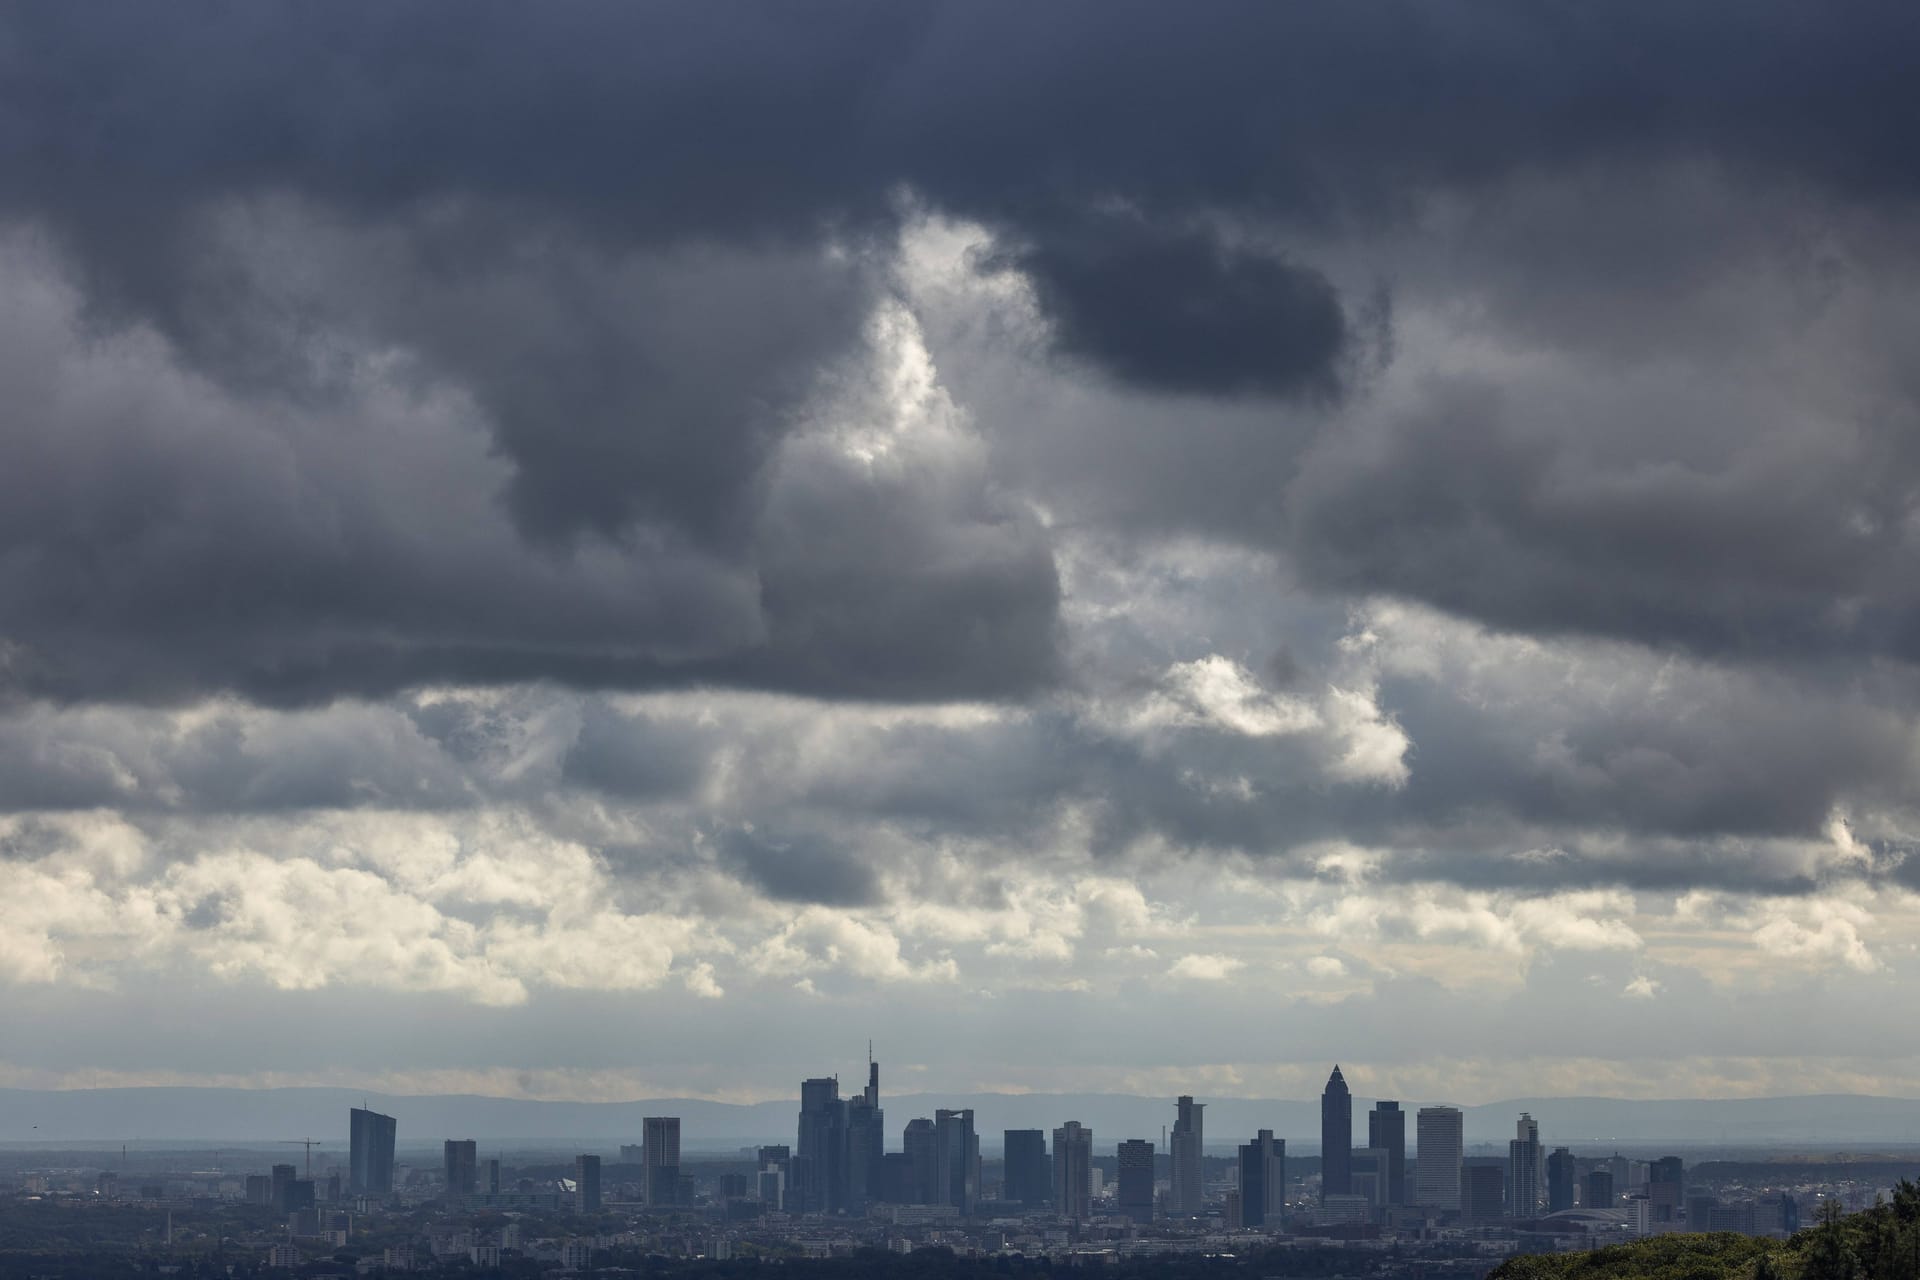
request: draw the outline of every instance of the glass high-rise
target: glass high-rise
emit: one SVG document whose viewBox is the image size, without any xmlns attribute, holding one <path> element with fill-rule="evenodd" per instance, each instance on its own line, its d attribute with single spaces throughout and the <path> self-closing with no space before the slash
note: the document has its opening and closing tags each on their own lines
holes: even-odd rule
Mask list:
<svg viewBox="0 0 1920 1280">
<path fill-rule="evenodd" d="M 1051 1168 L 1044 1131 L 1036 1129 L 1004 1131 L 1004 1181 L 1002 1199 L 1020 1202 L 1028 1210 L 1037 1208 L 1051 1200 Z"/>
<path fill-rule="evenodd" d="M 1351 1093 L 1337 1063 L 1329 1078 L 1322 1097 L 1321 1121 L 1322 1196 L 1350 1194 L 1351 1189 L 1352 1107 Z"/>
<path fill-rule="evenodd" d="M 1177 1213 L 1197 1213 L 1202 1209 L 1204 1197 L 1202 1152 L 1203 1142 L 1204 1105 L 1195 1103 L 1191 1096 L 1182 1096 L 1177 1099 L 1176 1119 L 1170 1137 L 1171 1177 L 1169 1208 Z"/>
<path fill-rule="evenodd" d="M 1369 1113 L 1369 1146 L 1384 1153 L 1382 1201 L 1390 1206 L 1406 1204 L 1406 1116 L 1397 1101 L 1380 1100 Z"/>
<path fill-rule="evenodd" d="M 1149 1223 L 1154 1217 L 1154 1144 L 1146 1140 L 1128 1139 L 1117 1145 L 1117 1199 L 1119 1212 L 1137 1223 Z"/>
<path fill-rule="evenodd" d="M 361 1108 L 352 1108 L 350 1112 L 350 1160 L 349 1185 L 351 1194 L 385 1195 L 392 1192 L 395 1144 L 397 1127 L 395 1118 Z"/>
<path fill-rule="evenodd" d="M 1461 1175 L 1463 1151 L 1463 1114 L 1459 1109 L 1445 1106 L 1420 1108 L 1416 1116 L 1417 1150 L 1415 1160 L 1414 1202 L 1420 1206 L 1458 1210 L 1461 1206 Z"/>
</svg>

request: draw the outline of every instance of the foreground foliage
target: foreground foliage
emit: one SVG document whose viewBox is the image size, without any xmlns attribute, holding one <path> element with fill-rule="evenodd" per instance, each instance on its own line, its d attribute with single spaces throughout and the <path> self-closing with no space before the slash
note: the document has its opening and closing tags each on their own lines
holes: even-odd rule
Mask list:
<svg viewBox="0 0 1920 1280">
<path fill-rule="evenodd" d="M 1854 1215 L 1842 1216 L 1833 1202 L 1820 1224 L 1783 1241 L 1726 1234 L 1671 1234 L 1595 1251 L 1515 1257 L 1494 1271 L 1488 1280 L 1920 1280 L 1920 1186 L 1902 1179 L 1891 1201 Z"/>
</svg>

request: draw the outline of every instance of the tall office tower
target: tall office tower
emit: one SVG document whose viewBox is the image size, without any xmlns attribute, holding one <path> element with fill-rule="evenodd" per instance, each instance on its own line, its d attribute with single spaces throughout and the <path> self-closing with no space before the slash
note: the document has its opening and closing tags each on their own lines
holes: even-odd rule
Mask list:
<svg viewBox="0 0 1920 1280">
<path fill-rule="evenodd" d="M 1615 1186 L 1611 1169 L 1601 1168 L 1588 1173 L 1582 1188 L 1583 1207 L 1593 1209 L 1612 1209 L 1616 1203 Z"/>
<path fill-rule="evenodd" d="M 1575 1187 L 1576 1181 L 1575 1160 L 1567 1147 L 1558 1147 L 1546 1159 L 1547 1209 L 1550 1213 L 1573 1209 L 1575 1202 Z"/>
<path fill-rule="evenodd" d="M 1680 1220 L 1680 1211 L 1684 1196 L 1684 1164 L 1679 1156 L 1669 1156 L 1653 1161 L 1649 1169 L 1648 1192 L 1649 1208 L 1652 1225 L 1657 1229 L 1672 1229 Z"/>
<path fill-rule="evenodd" d="M 1321 1114 L 1322 1197 L 1349 1194 L 1351 1189 L 1352 1097 L 1337 1063 L 1323 1092 Z"/>
<path fill-rule="evenodd" d="M 1542 1178 L 1540 1145 L 1537 1124 L 1528 1113 L 1523 1111 L 1516 1126 L 1516 1136 L 1509 1144 L 1509 1171 L 1508 1175 L 1509 1213 L 1516 1218 L 1531 1218 L 1538 1213 Z"/>
<path fill-rule="evenodd" d="M 1084 1221 L 1090 1217 L 1092 1181 L 1092 1132 L 1075 1120 L 1053 1130 L 1053 1199 L 1056 1215 L 1075 1221 Z"/>
<path fill-rule="evenodd" d="M 497 1195 L 501 1190 L 501 1162 L 497 1157 L 485 1161 L 485 1189 L 488 1194 Z"/>
<path fill-rule="evenodd" d="M 1035 1129 L 1004 1131 L 1004 1156 L 1005 1182 L 1002 1199 L 1017 1201 L 1031 1211 L 1050 1201 L 1052 1176 L 1044 1131 Z"/>
<path fill-rule="evenodd" d="M 934 1120 L 936 1157 L 934 1203 L 954 1205 L 964 1217 L 972 1216 L 979 1195 L 980 1167 L 979 1141 L 974 1128 L 974 1115 L 971 1109 L 953 1110 L 937 1109 Z"/>
<path fill-rule="evenodd" d="M 679 1117 L 643 1117 L 643 1190 L 645 1201 L 650 1207 L 667 1207 L 679 1204 L 681 1122 Z"/>
<path fill-rule="evenodd" d="M 1284 1213 L 1286 1182 L 1284 1140 L 1275 1140 L 1272 1131 L 1262 1129 L 1253 1141 L 1238 1147 L 1238 1159 L 1241 1224 L 1246 1227 L 1278 1226 Z"/>
<path fill-rule="evenodd" d="M 1500 1220 L 1505 1212 L 1507 1164 L 1497 1157 L 1485 1157 L 1465 1160 L 1461 1170 L 1461 1212 L 1463 1220 L 1470 1223 L 1486 1223 Z"/>
<path fill-rule="evenodd" d="M 803 1082 L 793 1180 L 799 1209 L 804 1212 L 835 1212 L 843 1207 L 846 1104 L 839 1096 L 837 1078 L 813 1078 Z"/>
<path fill-rule="evenodd" d="M 1151 1222 L 1154 1215 L 1154 1144 L 1143 1139 L 1129 1139 L 1117 1144 L 1117 1200 L 1120 1213 L 1138 1224 Z"/>
<path fill-rule="evenodd" d="M 1382 1201 L 1389 1206 L 1406 1204 L 1406 1116 L 1396 1101 L 1381 1100 L 1369 1113 L 1369 1147 L 1384 1151 Z"/>
<path fill-rule="evenodd" d="M 450 1197 L 474 1195 L 478 1189 L 478 1169 L 477 1142 L 473 1140 L 445 1140 L 443 1158 L 446 1193 Z"/>
<path fill-rule="evenodd" d="M 602 1204 L 601 1189 L 601 1161 L 598 1155 L 579 1154 L 576 1158 L 575 1172 L 576 1192 L 576 1211 L 583 1214 L 599 1212 Z"/>
<path fill-rule="evenodd" d="M 1194 1213 L 1200 1211 L 1204 1203 L 1203 1165 L 1202 1161 L 1204 1105 L 1196 1105 L 1190 1095 L 1177 1098 L 1177 1113 L 1170 1140 L 1171 1180 L 1169 1208 L 1176 1213 Z"/>
<path fill-rule="evenodd" d="M 364 1109 L 350 1109 L 350 1154 L 349 1189 L 351 1194 L 389 1194 L 393 1189 L 393 1171 L 397 1123 L 394 1118 Z"/>
<path fill-rule="evenodd" d="M 848 1213 L 863 1214 L 869 1201 L 877 1196 L 880 1189 L 882 1160 L 885 1149 L 884 1128 L 884 1113 L 879 1100 L 879 1066 L 872 1058 L 870 1045 L 869 1072 L 866 1087 L 860 1095 L 848 1100 L 846 1111 L 846 1145 L 843 1204 Z"/>
<path fill-rule="evenodd" d="M 276 1213 L 289 1213 L 292 1202 L 292 1186 L 296 1179 L 296 1168 L 291 1164 L 275 1164 L 271 1168 L 270 1204 Z"/>
<path fill-rule="evenodd" d="M 939 1149 L 934 1120 L 922 1117 L 910 1120 L 903 1130 L 902 1148 L 910 1164 L 910 1203 L 927 1205 L 936 1203 L 940 1185 L 938 1173 Z"/>
<path fill-rule="evenodd" d="M 1445 1106 L 1420 1108 L 1416 1115 L 1416 1141 L 1414 1202 L 1420 1206 L 1458 1210 L 1461 1206 L 1461 1175 L 1463 1148 L 1463 1114 L 1459 1109 Z"/>
</svg>

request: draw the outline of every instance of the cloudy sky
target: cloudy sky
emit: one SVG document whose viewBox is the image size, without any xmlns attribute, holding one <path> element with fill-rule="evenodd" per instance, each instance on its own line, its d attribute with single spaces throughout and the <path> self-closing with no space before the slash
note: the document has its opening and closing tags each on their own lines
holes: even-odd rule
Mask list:
<svg viewBox="0 0 1920 1280">
<path fill-rule="evenodd" d="M 1907 4 L 1558 2 L 1240 6 L 1198 23 L 1185 5 L 24 4 L 0 14 L 0 1024 L 0 1084 L 321 1083 L 578 1098 L 780 1096 L 879 1047 L 890 1090 L 1071 1089 L 1306 1097 L 1338 1058 L 1359 1093 L 1474 1102 L 1531 1094 L 1919 1093 L 1920 973 L 1920 88 L 1920 11 Z"/>
</svg>

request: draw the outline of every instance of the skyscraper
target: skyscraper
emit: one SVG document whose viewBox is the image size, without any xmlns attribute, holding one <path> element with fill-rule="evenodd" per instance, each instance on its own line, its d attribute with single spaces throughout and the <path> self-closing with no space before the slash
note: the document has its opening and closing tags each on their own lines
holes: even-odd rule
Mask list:
<svg viewBox="0 0 1920 1280">
<path fill-rule="evenodd" d="M 1653 1161 L 1649 1169 L 1648 1192 L 1649 1207 L 1652 1224 L 1657 1228 L 1670 1229 L 1679 1222 L 1684 1195 L 1684 1163 L 1680 1156 L 1668 1156 Z"/>
<path fill-rule="evenodd" d="M 1470 1223 L 1488 1223 L 1500 1220 L 1504 1216 L 1506 1204 L 1507 1163 L 1495 1156 L 1465 1160 L 1461 1172 L 1461 1210 L 1463 1219 Z"/>
<path fill-rule="evenodd" d="M 1547 1210 L 1551 1213 L 1574 1208 L 1576 1178 L 1574 1158 L 1567 1147 L 1556 1147 L 1546 1159 Z"/>
<path fill-rule="evenodd" d="M 395 1118 L 360 1108 L 350 1109 L 350 1194 L 382 1195 L 391 1193 L 397 1125 Z"/>
<path fill-rule="evenodd" d="M 848 1100 L 846 1108 L 846 1150 L 844 1162 L 844 1186 L 841 1196 L 842 1206 L 850 1213 L 864 1213 L 869 1200 L 875 1197 L 879 1191 L 884 1150 L 884 1113 L 879 1100 L 879 1066 L 872 1058 L 870 1047 L 869 1070 L 866 1087 L 861 1094 Z"/>
<path fill-rule="evenodd" d="M 1154 1144 L 1137 1138 L 1121 1141 L 1117 1148 L 1118 1185 L 1117 1196 L 1119 1211 L 1137 1223 L 1151 1222 L 1154 1214 Z"/>
<path fill-rule="evenodd" d="M 1369 1146 L 1384 1152 L 1384 1182 L 1381 1199 L 1387 1205 L 1406 1204 L 1406 1116 L 1397 1101 L 1381 1100 L 1369 1113 Z"/>
<path fill-rule="evenodd" d="M 1322 1196 L 1349 1194 L 1351 1187 L 1352 1097 L 1337 1063 L 1329 1078 L 1322 1097 L 1321 1147 L 1322 1167 Z"/>
<path fill-rule="evenodd" d="M 445 1140 L 443 1152 L 443 1162 L 447 1196 L 454 1197 L 473 1195 L 478 1191 L 478 1170 L 477 1143 L 473 1140 Z"/>
<path fill-rule="evenodd" d="M 599 1212 L 602 1204 L 601 1187 L 601 1161 L 598 1155 L 581 1154 L 576 1157 L 575 1175 L 576 1189 L 576 1211 L 583 1214 Z"/>
<path fill-rule="evenodd" d="M 935 1132 L 935 1203 L 955 1205 L 963 1216 L 972 1216 L 979 1194 L 980 1162 L 978 1137 L 974 1129 L 974 1115 L 971 1109 L 951 1110 L 937 1109 L 934 1120 Z"/>
<path fill-rule="evenodd" d="M 290 1212 L 293 1199 L 293 1185 L 296 1180 L 296 1167 L 289 1163 L 271 1165 L 271 1180 L 270 1203 L 275 1212 L 284 1214 Z"/>
<path fill-rule="evenodd" d="M 840 1203 L 845 1153 L 846 1103 L 839 1097 L 837 1077 L 822 1077 L 803 1080 L 796 1149 L 793 1159 L 793 1182 L 789 1196 L 803 1212 L 835 1212 L 844 1206 Z"/>
<path fill-rule="evenodd" d="M 1421 1206 L 1458 1210 L 1461 1206 L 1461 1164 L 1463 1152 L 1463 1114 L 1459 1109 L 1445 1106 L 1420 1108 L 1416 1116 L 1415 1202 Z"/>
<path fill-rule="evenodd" d="M 1238 1147 L 1238 1158 L 1241 1223 L 1244 1227 L 1278 1226 L 1284 1213 L 1286 1182 L 1284 1140 L 1275 1140 L 1271 1131 L 1262 1129 L 1253 1141 Z"/>
<path fill-rule="evenodd" d="M 903 1132 L 903 1150 L 909 1161 L 911 1189 L 909 1204 L 936 1204 L 940 1182 L 938 1175 L 939 1154 L 936 1128 L 933 1120 L 922 1117 L 909 1121 Z"/>
<path fill-rule="evenodd" d="M 1510 1141 L 1508 1183 L 1509 1213 L 1516 1218 L 1532 1218 L 1539 1211 L 1539 1195 L 1542 1178 L 1541 1153 L 1537 1123 L 1524 1111 L 1516 1124 L 1516 1138 Z"/>
<path fill-rule="evenodd" d="M 679 1204 L 680 1158 L 680 1117 L 643 1117 L 643 1159 L 644 1179 L 643 1192 L 647 1205 L 654 1207 L 673 1206 Z"/>
<path fill-rule="evenodd" d="M 1614 1178 L 1610 1168 L 1593 1169 L 1587 1176 L 1582 1187 L 1583 1208 L 1612 1209 L 1616 1203 Z"/>
<path fill-rule="evenodd" d="M 1196 1105 L 1190 1095 L 1177 1098 L 1176 1118 L 1170 1141 L 1171 1173 L 1169 1208 L 1176 1213 L 1195 1213 L 1200 1211 L 1204 1204 L 1203 1166 L 1202 1161 L 1204 1105 Z"/>
<path fill-rule="evenodd" d="M 1003 1198 L 1020 1203 L 1030 1211 L 1050 1201 L 1052 1178 L 1044 1131 L 1033 1129 L 1004 1131 L 1004 1177 Z"/>
<path fill-rule="evenodd" d="M 1073 1221 L 1084 1221 L 1090 1217 L 1092 1164 L 1092 1131 L 1076 1121 L 1070 1121 L 1053 1131 L 1053 1150 L 1054 1202 L 1056 1214 Z"/>
</svg>

